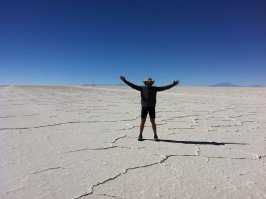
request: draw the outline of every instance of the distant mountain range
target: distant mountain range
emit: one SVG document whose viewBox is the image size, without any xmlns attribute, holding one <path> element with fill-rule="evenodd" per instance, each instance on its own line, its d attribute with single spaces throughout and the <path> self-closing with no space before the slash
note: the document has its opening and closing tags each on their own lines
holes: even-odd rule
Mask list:
<svg viewBox="0 0 266 199">
<path fill-rule="evenodd" d="M 252 85 L 244 86 L 238 85 L 228 82 L 224 82 L 216 84 L 212 85 L 209 86 L 213 87 L 263 87 L 265 86 L 259 85 Z"/>
<path fill-rule="evenodd" d="M 209 86 L 213 87 L 240 87 L 242 86 L 231 83 L 227 82 L 224 82 L 216 84 L 212 85 Z"/>
<path fill-rule="evenodd" d="M 83 86 L 125 86 L 125 84 L 121 83 L 117 84 L 83 84 Z"/>
<path fill-rule="evenodd" d="M 220 82 L 222 83 L 218 83 L 213 85 L 208 85 L 211 87 L 264 87 L 266 86 L 260 85 L 250 85 L 246 86 L 238 85 L 228 82 Z M 126 86 L 126 85 L 122 83 L 117 83 L 119 84 L 83 84 L 83 86 Z"/>
</svg>

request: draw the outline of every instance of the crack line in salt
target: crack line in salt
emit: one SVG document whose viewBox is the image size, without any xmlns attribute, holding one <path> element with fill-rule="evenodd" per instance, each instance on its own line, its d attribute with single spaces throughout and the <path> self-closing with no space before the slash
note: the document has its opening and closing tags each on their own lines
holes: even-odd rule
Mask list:
<svg viewBox="0 0 266 199">
<path fill-rule="evenodd" d="M 30 174 L 36 174 L 44 172 L 50 170 L 60 169 L 63 167 L 50 167 L 52 168 L 48 168 L 44 170 L 33 172 Z"/>
</svg>

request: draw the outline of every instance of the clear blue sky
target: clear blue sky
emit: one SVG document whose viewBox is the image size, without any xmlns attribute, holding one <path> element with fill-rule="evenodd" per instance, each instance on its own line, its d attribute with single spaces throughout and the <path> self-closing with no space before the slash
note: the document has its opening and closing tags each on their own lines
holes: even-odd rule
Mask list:
<svg viewBox="0 0 266 199">
<path fill-rule="evenodd" d="M 242 85 L 258 84 L 266 85 L 266 0 L 139 0 L 28 0 L 0 0 L 0 84 L 43 84 L 76 85 L 87 83 L 100 83 L 115 84 L 120 83 L 119 76 L 123 75 L 129 80 L 139 84 L 147 77 L 153 77 L 158 85 L 171 83 L 175 79 L 179 79 L 183 85 L 194 86 L 207 85 L 222 82 L 230 82 Z"/>
</svg>

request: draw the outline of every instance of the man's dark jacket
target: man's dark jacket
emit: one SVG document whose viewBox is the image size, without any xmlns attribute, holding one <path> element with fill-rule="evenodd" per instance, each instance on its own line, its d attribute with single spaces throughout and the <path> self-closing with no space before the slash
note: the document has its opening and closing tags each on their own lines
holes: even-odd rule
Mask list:
<svg viewBox="0 0 266 199">
<path fill-rule="evenodd" d="M 172 88 L 176 84 L 172 84 L 165 86 L 161 87 L 151 86 L 139 86 L 132 83 L 126 80 L 124 80 L 125 83 L 132 88 L 137 90 L 141 92 L 141 103 L 142 107 L 155 107 L 156 105 L 156 95 L 158 91 L 164 91 L 164 90 Z"/>
</svg>

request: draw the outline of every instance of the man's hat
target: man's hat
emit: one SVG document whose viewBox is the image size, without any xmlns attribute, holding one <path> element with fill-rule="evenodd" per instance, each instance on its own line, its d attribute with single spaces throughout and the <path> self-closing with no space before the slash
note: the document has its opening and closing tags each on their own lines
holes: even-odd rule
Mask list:
<svg viewBox="0 0 266 199">
<path fill-rule="evenodd" d="M 144 84 L 148 82 L 154 83 L 154 79 L 153 81 L 152 78 L 148 78 L 142 82 L 144 82 Z"/>
</svg>

